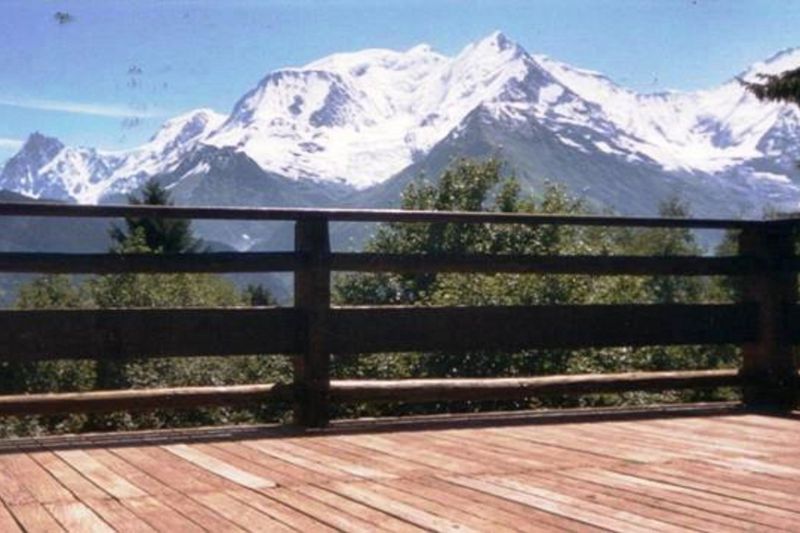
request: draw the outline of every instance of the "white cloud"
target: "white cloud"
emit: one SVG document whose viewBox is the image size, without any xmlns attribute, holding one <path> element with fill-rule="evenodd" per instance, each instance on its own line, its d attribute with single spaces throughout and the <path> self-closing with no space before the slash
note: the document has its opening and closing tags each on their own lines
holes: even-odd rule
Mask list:
<svg viewBox="0 0 800 533">
<path fill-rule="evenodd" d="M 154 109 L 137 109 L 131 106 L 98 104 L 42 99 L 17 99 L 0 97 L 0 106 L 6 106 L 38 110 L 63 112 L 67 113 L 99 116 L 103 117 L 122 118 L 136 117 L 144 118 L 168 116 L 168 113 Z"/>
<path fill-rule="evenodd" d="M 0 149 L 9 149 L 14 150 L 19 149 L 23 145 L 24 141 L 19 139 L 7 138 L 0 137 Z"/>
</svg>

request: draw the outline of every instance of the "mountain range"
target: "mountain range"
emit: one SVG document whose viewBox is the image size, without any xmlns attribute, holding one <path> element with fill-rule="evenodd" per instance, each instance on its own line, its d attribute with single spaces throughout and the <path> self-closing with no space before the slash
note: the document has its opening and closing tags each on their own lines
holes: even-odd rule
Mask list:
<svg viewBox="0 0 800 533">
<path fill-rule="evenodd" d="M 758 102 L 738 81 L 800 67 L 800 49 L 786 50 L 748 68 L 716 88 L 701 91 L 642 94 L 626 89 L 600 73 L 580 69 L 541 55 L 532 54 L 497 31 L 449 58 L 422 44 L 403 52 L 379 49 L 331 55 L 298 68 L 286 68 L 269 73 L 234 105 L 229 115 L 202 108 L 168 120 L 146 144 L 123 152 L 66 146 L 57 139 L 34 132 L 0 172 L 0 188 L 32 198 L 84 203 L 119 202 L 153 176 L 169 187 L 178 204 L 382 207 L 396 205 L 406 184 L 421 175 L 436 177 L 456 156 L 501 157 L 527 191 L 535 193 L 547 182 L 559 183 L 596 206 L 625 214 L 655 214 L 662 200 L 677 195 L 689 203 L 695 216 L 760 216 L 765 209 L 796 209 L 800 202 L 800 110 L 790 105 Z M 283 225 L 201 223 L 197 226 L 202 235 L 242 250 L 288 246 Z M 361 237 L 358 232 L 338 232 L 339 243 L 357 243 Z"/>
</svg>

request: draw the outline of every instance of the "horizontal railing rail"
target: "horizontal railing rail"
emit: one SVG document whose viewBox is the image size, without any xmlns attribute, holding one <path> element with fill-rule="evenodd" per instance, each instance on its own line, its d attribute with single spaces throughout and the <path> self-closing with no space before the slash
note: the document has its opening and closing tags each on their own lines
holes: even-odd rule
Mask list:
<svg viewBox="0 0 800 533">
<path fill-rule="evenodd" d="M 718 229 L 740 229 L 771 224 L 793 223 L 793 219 L 783 219 L 772 221 L 734 219 L 650 217 L 632 217 L 601 215 L 559 215 L 493 212 L 430 211 L 386 209 L 342 209 L 251 207 L 201 207 L 134 205 L 82 205 L 40 202 L 28 203 L 0 203 L 0 216 L 104 218 L 137 217 L 157 217 L 175 219 L 278 221 L 304 221 L 323 220 L 331 222 L 426 223 L 473 223 L 626 227 L 648 227 Z"/>
<path fill-rule="evenodd" d="M 769 268 L 773 270 L 796 271 L 798 267 L 794 259 L 771 267 L 754 257 L 640 256 L 598 256 L 566 255 L 560 256 L 481 254 L 402 254 L 354 253 L 331 253 L 322 259 L 329 270 L 343 272 L 439 273 L 443 272 L 496 274 L 503 273 L 574 274 L 611 276 L 628 275 L 733 276 L 746 275 Z M 233 252 L 190 254 L 105 254 L 0 252 L 0 272 L 21 273 L 80 273 L 103 274 L 128 273 L 211 273 L 291 272 L 303 267 L 309 260 L 307 254 L 292 252 Z"/>
<path fill-rule="evenodd" d="M 294 383 L 0 396 L 0 415 L 43 414 L 232 405 L 265 400 L 292 401 L 297 424 L 317 427 L 327 425 L 331 402 L 391 401 L 408 402 L 529 398 L 542 395 L 741 386 L 747 404 L 794 406 L 798 380 L 792 349 L 800 340 L 797 277 L 800 261 L 793 251 L 797 219 L 772 221 L 409 211 L 387 210 L 244 208 L 149 206 L 89 206 L 35 203 L 0 204 L 0 217 L 148 217 L 225 220 L 289 221 L 295 224 L 295 250 L 287 252 L 224 252 L 181 254 L 132 254 L 0 253 L 0 272 L 102 274 L 129 273 L 165 273 L 294 272 L 294 307 L 284 308 L 0 310 L 0 362 L 60 359 L 112 359 L 275 354 L 293 357 Z M 726 304 L 650 304 L 447 307 L 399 306 L 332 306 L 331 272 L 355 272 L 519 274 L 565 274 L 615 276 L 736 276 L 743 288 L 742 302 Z M 738 254 L 724 257 L 676 256 L 444 254 L 388 254 L 330 251 L 329 226 L 333 222 L 460 224 L 464 223 L 720 229 L 740 231 Z M 742 369 L 511 378 L 396 380 L 331 380 L 331 355 L 409 351 L 442 352 L 496 351 L 626 346 L 724 345 L 742 346 Z"/>
<path fill-rule="evenodd" d="M 500 350 L 526 349 L 743 343 L 757 340 L 757 309 L 752 305 L 588 305 L 444 307 L 332 307 L 329 313 L 327 334 L 332 353 L 350 354 L 382 352 Z M 207 309 L 186 308 L 182 309 L 136 309 L 0 311 L 0 360 L 15 361 L 24 360 L 150 357 L 271 354 L 296 354 L 304 351 L 304 314 L 292 308 L 229 308 Z"/>
</svg>

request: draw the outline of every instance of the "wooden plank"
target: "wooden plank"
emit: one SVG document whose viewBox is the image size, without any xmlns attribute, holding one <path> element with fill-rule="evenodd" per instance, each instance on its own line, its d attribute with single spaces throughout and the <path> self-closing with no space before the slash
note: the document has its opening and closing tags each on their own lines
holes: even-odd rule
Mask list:
<svg viewBox="0 0 800 533">
<path fill-rule="evenodd" d="M 491 514 L 477 514 L 473 508 L 459 508 L 447 493 L 429 494 L 425 495 L 409 490 L 407 486 L 396 486 L 375 482 L 368 482 L 358 486 L 368 489 L 373 493 L 388 497 L 397 502 L 401 502 L 449 520 L 474 528 L 478 531 L 486 531 L 510 533 L 516 530 L 497 521 L 491 520 Z"/>
<path fill-rule="evenodd" d="M 565 503 L 551 493 L 546 491 L 545 495 L 553 497 L 553 499 L 515 488 L 505 486 L 482 479 L 459 476 L 445 478 L 449 482 L 471 488 L 526 505 L 544 511 L 588 524 L 592 526 L 622 532 L 648 533 L 650 530 L 646 527 L 610 516 L 611 513 L 582 509 L 576 506 L 572 505 L 572 501 Z"/>
<path fill-rule="evenodd" d="M 107 450 L 93 450 L 92 452 L 98 460 L 158 499 L 162 503 L 181 515 L 202 526 L 206 530 L 219 532 L 240 531 L 233 523 L 188 497 L 187 494 L 217 490 L 226 490 L 229 486 L 225 480 L 187 463 L 163 450 L 154 457 L 148 453 L 158 451 L 151 448 L 125 448 L 116 448 L 113 453 Z"/>
<path fill-rule="evenodd" d="M 300 446 L 311 449 L 327 455 L 332 455 L 356 463 L 383 473 L 388 478 L 401 476 L 408 477 L 415 477 L 425 472 L 424 467 L 418 464 L 402 460 L 396 457 L 388 457 L 369 449 L 356 446 L 349 443 L 323 438 L 303 438 L 305 439 L 290 440 Z"/>
<path fill-rule="evenodd" d="M 415 533 L 425 531 L 417 526 L 391 515 L 382 510 L 359 502 L 336 493 L 328 488 L 311 485 L 303 485 L 291 489 L 296 492 L 324 503 L 329 506 L 347 513 L 352 516 L 356 516 L 365 521 L 374 525 L 376 530 L 392 531 L 396 533 Z"/>
<path fill-rule="evenodd" d="M 276 308 L 245 308 L 205 309 L 187 308 L 181 309 L 51 310 L 0 311 L 0 360 L 13 361 L 40 359 L 79 359 L 83 358 L 106 359 L 144 357 L 286 353 L 296 352 L 300 345 L 298 337 L 301 317 L 296 310 Z"/>
<path fill-rule="evenodd" d="M 668 469 L 657 465 L 645 467 L 616 467 L 616 471 L 632 474 L 639 477 L 656 480 L 745 500 L 767 507 L 773 507 L 793 511 L 797 510 L 797 495 L 784 493 L 779 491 L 754 487 L 740 478 L 733 481 L 723 473 L 706 468 L 701 464 L 694 464 L 690 467 L 684 464 L 682 469 L 671 465 Z"/>
<path fill-rule="evenodd" d="M 280 496 L 289 490 L 284 488 L 276 488 L 259 492 L 243 490 L 227 491 L 228 495 L 281 522 L 299 531 L 332 532 L 336 530 L 326 525 L 335 521 L 336 510 L 332 508 L 310 501 L 304 501 L 299 506 L 295 500 Z M 360 522 L 353 516 L 351 524 L 355 525 Z M 318 512 L 318 508 L 325 508 L 322 513 Z"/>
<path fill-rule="evenodd" d="M 385 479 L 395 477 L 356 462 L 344 460 L 339 455 L 327 455 L 287 442 L 283 439 L 261 440 L 260 450 L 284 460 L 302 458 L 305 464 L 316 464 L 323 465 L 334 469 L 340 472 L 351 476 L 369 479 Z"/>
<path fill-rule="evenodd" d="M 562 448 L 557 448 L 520 440 L 515 443 L 513 439 L 499 440 L 492 434 L 484 432 L 469 438 L 459 438 L 453 435 L 434 435 L 430 437 L 445 442 L 461 455 L 468 456 L 471 450 L 475 449 L 475 457 L 482 457 L 486 463 L 495 465 L 494 472 L 512 471 L 547 470 L 577 466 L 584 462 L 590 461 L 594 464 L 604 464 L 611 461 L 604 457 L 576 452 Z"/>
<path fill-rule="evenodd" d="M 178 219 L 235 220 L 292 220 L 323 219 L 331 221 L 383 222 L 417 222 L 534 224 L 592 226 L 699 228 L 722 229 L 751 227 L 771 223 L 758 220 L 695 218 L 631 217 L 588 215 L 551 215 L 520 213 L 486 212 L 421 211 L 396 209 L 294 208 L 222 207 L 199 207 L 132 205 L 83 205 L 42 202 L 33 203 L 9 202 L 0 204 L 0 216 L 72 217 L 103 218 L 132 217 L 154 217 Z M 795 223 L 792 219 L 782 223 Z"/>
<path fill-rule="evenodd" d="M 235 484 L 217 476 L 193 464 L 188 464 L 180 458 L 159 448 L 118 447 L 110 451 L 163 484 L 183 493 L 197 492 L 235 488 Z"/>
<path fill-rule="evenodd" d="M 0 395 L 0 416 L 24 416 L 38 414 L 51 414 L 92 413 L 124 411 L 142 411 L 167 408 L 174 409 L 182 409 L 206 406 L 244 405 L 255 404 L 266 401 L 286 400 L 292 397 L 291 386 L 276 384 L 251 385 L 186 387 L 155 389 L 137 389 L 72 393 L 27 394 L 17 395 Z"/>
<path fill-rule="evenodd" d="M 46 507 L 54 517 L 67 531 L 109 533 L 115 532 L 111 527 L 88 507 L 84 503 L 73 501 L 74 502 L 48 504 Z"/>
<path fill-rule="evenodd" d="M 326 219 L 310 219 L 295 222 L 295 251 L 308 256 L 308 264 L 294 274 L 294 307 L 302 312 L 305 320 L 303 352 L 293 358 L 295 395 L 296 399 L 293 409 L 295 423 L 305 427 L 323 427 L 328 424 L 330 407 L 328 393 L 330 382 L 330 342 L 328 333 L 330 329 L 331 273 L 329 264 L 330 250 L 329 228 Z"/>
<path fill-rule="evenodd" d="M 711 483 L 722 483 L 726 485 L 738 485 L 744 492 L 771 493 L 794 495 L 798 489 L 798 480 L 790 478 L 786 478 L 735 468 L 704 462 L 673 462 L 669 471 L 675 475 L 697 479 L 701 477 Z M 781 458 L 770 457 L 769 462 L 774 463 L 779 462 Z"/>
<path fill-rule="evenodd" d="M 417 273 L 441 272 L 495 274 L 504 273 L 527 274 L 578 274 L 604 276 L 639 275 L 715 276 L 742 276 L 756 271 L 758 264 L 753 258 L 741 256 L 717 257 L 685 256 L 585 256 L 576 255 L 554 256 L 487 254 L 413 254 L 351 253 L 332 253 L 331 260 L 331 269 L 335 271 Z"/>
<path fill-rule="evenodd" d="M 302 483 L 309 483 L 320 482 L 327 478 L 340 479 L 348 479 L 352 477 L 336 465 L 305 454 L 293 446 L 285 447 L 282 442 L 275 447 L 275 439 L 266 439 L 255 441 L 245 441 L 237 446 L 222 447 L 217 445 L 197 446 L 201 450 L 231 463 L 246 466 L 247 470 L 255 473 L 262 472 L 267 476 L 275 480 L 278 485 L 294 485 Z"/>
<path fill-rule="evenodd" d="M 256 532 L 266 531 L 285 532 L 293 531 L 293 529 L 250 506 L 224 493 L 211 492 L 192 494 L 193 498 L 208 508 L 221 515 L 228 520 L 247 531 Z"/>
<path fill-rule="evenodd" d="M 415 447 L 449 455 L 457 459 L 477 462 L 486 466 L 486 471 L 496 472 L 501 471 L 508 471 L 521 468 L 544 468 L 548 466 L 546 463 L 525 457 L 514 456 L 505 452 L 481 446 L 479 442 L 471 440 L 459 442 L 441 438 L 438 432 L 431 432 L 419 433 L 410 432 L 392 435 L 392 439 L 405 447 Z"/>
<path fill-rule="evenodd" d="M 590 481 L 630 491 L 637 494 L 642 493 L 676 503 L 714 512 L 728 517 L 758 525 L 781 529 L 791 528 L 792 524 L 796 524 L 796 518 L 779 510 L 771 509 L 767 511 L 760 507 L 749 504 L 745 501 L 721 496 L 671 484 L 642 479 L 636 476 L 626 475 L 614 472 L 583 469 L 585 470 L 566 470 L 561 473 L 567 476 Z"/>
<path fill-rule="evenodd" d="M 282 461 L 255 448 L 249 447 L 240 442 L 217 442 L 198 448 L 209 454 L 235 465 L 246 464 L 255 474 L 263 470 L 271 473 L 271 478 L 280 486 L 288 486 L 306 483 L 311 483 L 318 479 L 318 474 L 312 471 L 293 464 Z"/>
<path fill-rule="evenodd" d="M 0 468 L 0 502 L 4 503 L 9 506 L 16 506 L 36 503 L 36 499 L 30 492 L 20 479 L 18 479 L 10 473 Z"/>
<path fill-rule="evenodd" d="M 422 484 L 435 490 L 445 492 L 450 495 L 456 495 L 471 503 L 465 505 L 485 505 L 494 513 L 506 513 L 511 516 L 505 523 L 514 523 L 522 518 L 524 524 L 535 524 L 544 531 L 577 531 L 591 533 L 598 533 L 608 531 L 574 519 L 535 508 L 520 502 L 505 498 L 496 494 L 492 494 L 479 489 L 450 482 L 442 478 L 425 476 L 412 480 L 416 484 Z M 528 526 L 522 530 L 527 530 Z"/>
<path fill-rule="evenodd" d="M 0 531 L 11 533 L 21 532 L 22 530 L 19 525 L 5 505 L 0 502 Z"/>
<path fill-rule="evenodd" d="M 787 466 L 781 458 L 769 458 L 769 460 L 748 458 L 738 457 L 740 458 L 728 458 L 712 460 L 707 461 L 713 464 L 733 469 L 744 470 L 756 473 L 770 475 L 777 477 L 796 478 L 800 475 L 800 465 L 793 461 Z"/>
<path fill-rule="evenodd" d="M 387 496 L 376 493 L 368 488 L 364 483 L 356 483 L 338 482 L 328 486 L 329 489 L 337 493 L 375 508 L 425 529 L 443 532 L 469 532 L 478 531 L 461 522 L 445 518 Z"/>
<path fill-rule="evenodd" d="M 352 479 L 352 476 L 334 467 L 283 450 L 279 447 L 275 446 L 271 439 L 244 441 L 243 446 L 251 448 L 281 461 L 307 470 L 314 473 L 317 479 L 320 480 L 320 476 L 331 479 Z"/>
<path fill-rule="evenodd" d="M 724 526 L 730 527 L 734 524 L 740 529 L 745 529 L 748 525 L 740 522 L 717 522 L 717 514 L 700 512 L 700 517 L 689 508 L 671 505 L 666 502 L 649 498 L 643 495 L 626 493 L 622 491 L 600 490 L 598 485 L 586 482 L 582 482 L 562 476 L 557 472 L 536 472 L 524 474 L 524 479 L 552 490 L 561 491 L 574 496 L 616 509 L 629 511 L 689 529 L 701 531 L 715 531 Z"/>
<path fill-rule="evenodd" d="M 578 427 L 570 425 L 569 427 L 559 428 L 541 428 L 537 431 L 529 431 L 525 429 L 509 428 L 498 433 L 520 440 L 537 443 L 574 451 L 591 450 L 591 453 L 620 460 L 646 462 L 664 461 L 683 458 L 680 454 L 661 450 L 652 449 L 624 441 L 607 439 L 599 435 L 594 435 L 581 431 Z"/>
<path fill-rule="evenodd" d="M 357 446 L 373 450 L 390 457 L 398 457 L 403 460 L 423 465 L 434 473 L 475 473 L 483 471 L 485 465 L 470 461 L 452 457 L 447 454 L 425 449 L 421 447 L 413 447 L 403 446 L 386 436 L 381 437 L 372 435 L 347 435 L 343 436 L 332 437 L 332 439 L 345 441 Z"/>
<path fill-rule="evenodd" d="M 85 450 L 63 450 L 55 452 L 59 457 L 71 465 L 84 476 L 109 494 L 118 499 L 138 498 L 148 496 L 145 492 L 92 457 Z"/>
<path fill-rule="evenodd" d="M 123 505 L 141 519 L 159 531 L 202 532 L 204 529 L 201 524 L 196 523 L 153 497 L 147 496 L 145 497 L 129 498 L 121 500 Z"/>
<path fill-rule="evenodd" d="M 468 513 L 486 520 L 490 524 L 483 527 L 492 532 L 497 526 L 506 530 L 528 531 L 535 522 L 537 531 L 554 532 L 564 530 L 537 519 L 527 512 L 522 516 L 513 513 L 499 506 L 487 504 L 477 499 L 467 497 L 455 490 L 453 485 L 449 485 L 436 487 L 426 483 L 427 479 L 416 479 L 412 480 L 400 479 L 382 483 L 388 486 L 425 499 L 430 502 L 445 502 L 450 508 L 458 513 Z"/>
<path fill-rule="evenodd" d="M 584 436 L 579 439 L 574 437 L 565 438 L 564 434 L 545 427 L 533 432 L 527 432 L 522 429 L 516 432 L 509 428 L 488 429 L 489 439 L 511 449 L 516 449 L 518 453 L 523 453 L 529 456 L 551 458 L 553 467 L 588 466 L 586 465 L 605 466 L 628 460 L 642 461 L 657 460 L 663 456 L 655 456 L 648 450 L 633 450 L 629 447 L 620 448 L 620 443 L 609 440 L 602 444 L 596 439 Z"/>
<path fill-rule="evenodd" d="M 675 524 L 677 518 L 671 513 L 667 512 L 644 505 L 638 505 L 612 498 L 597 497 L 590 491 L 583 491 L 573 486 L 547 480 L 535 475 L 514 474 L 509 476 L 493 476 L 491 479 L 500 484 L 527 492 L 547 497 L 554 500 L 570 504 L 576 508 L 590 512 L 597 512 L 604 515 L 631 522 L 639 526 L 645 526 L 654 531 L 680 533 L 685 531 L 686 524 Z"/>
<path fill-rule="evenodd" d="M 571 443 L 563 444 L 557 440 L 538 442 L 527 438 L 527 432 L 513 435 L 500 429 L 496 431 L 487 428 L 482 430 L 473 436 L 463 437 L 460 431 L 446 432 L 448 437 L 456 438 L 466 447 L 485 442 L 485 446 L 510 456 L 522 458 L 546 464 L 551 468 L 560 468 L 588 466 L 603 466 L 618 463 L 618 458 L 607 455 L 606 449 L 588 449 L 584 446 L 570 446 Z M 537 436 L 541 433 L 537 428 L 533 431 Z"/>
<path fill-rule="evenodd" d="M 168 484 L 164 484 L 141 469 L 106 449 L 100 448 L 93 448 L 84 450 L 90 457 L 120 476 L 147 494 L 156 496 L 173 492 L 173 490 Z"/>
<path fill-rule="evenodd" d="M 612 518 L 616 521 L 628 522 L 630 526 L 626 525 L 623 531 L 632 531 L 636 529 L 648 531 L 655 531 L 677 533 L 683 533 L 685 529 L 666 522 L 624 509 L 618 509 L 597 503 L 593 501 L 586 501 L 571 494 L 565 494 L 560 490 L 555 490 L 551 487 L 545 488 L 538 482 L 519 478 L 514 476 L 489 476 L 482 478 L 495 484 L 529 494 L 538 498 L 542 498 L 554 503 L 567 505 L 576 514 L 582 514 L 597 525 L 601 525 L 597 519 L 591 517 L 594 515 L 603 519 Z"/>
<path fill-rule="evenodd" d="M 82 501 L 86 505 L 96 514 L 101 518 L 115 531 L 122 533 L 151 533 L 156 531 L 144 521 L 122 505 L 119 501 L 111 499 L 87 499 Z"/>
<path fill-rule="evenodd" d="M 274 504 L 279 504 L 298 513 L 303 513 L 316 524 L 310 530 L 369 532 L 377 530 L 375 525 L 363 520 L 358 516 L 351 514 L 291 489 L 285 488 L 263 491 L 266 499 Z M 304 528 L 304 532 L 309 530 Z"/>
<path fill-rule="evenodd" d="M 479 307 L 419 307 L 333 308 L 331 341 L 333 353 L 359 353 L 425 350 L 444 351 L 506 350 L 528 348 L 568 348 L 587 347 L 738 343 L 754 339 L 755 308 L 747 305 L 590 305 Z"/>
<path fill-rule="evenodd" d="M 217 273 L 240 272 L 286 272 L 296 270 L 305 260 L 301 255 L 291 252 L 223 252 L 188 254 L 122 254 L 104 253 L 92 254 L 25 252 L 0 252 L 0 272 L 27 273 L 107 274 L 126 273 Z"/>
<path fill-rule="evenodd" d="M 740 439 L 732 438 L 728 439 L 722 438 L 716 438 L 712 440 L 692 432 L 682 432 L 674 428 L 657 426 L 649 421 L 641 421 L 637 422 L 625 422 L 615 425 L 621 434 L 633 431 L 638 435 L 651 441 L 656 440 L 667 443 L 671 443 L 679 447 L 685 446 L 704 454 L 716 457 L 734 455 L 764 455 L 764 450 Z"/>
<path fill-rule="evenodd" d="M 227 463 L 185 444 L 166 445 L 161 448 L 195 465 L 244 487 L 255 489 L 259 489 L 275 487 L 276 483 L 272 480 L 257 476 Z"/>
<path fill-rule="evenodd" d="M 185 495 L 174 491 L 158 497 L 163 503 L 202 527 L 203 530 L 218 533 L 240 533 L 244 530 L 218 512 L 206 506 L 202 503 L 192 498 L 193 494 Z"/>
<path fill-rule="evenodd" d="M 45 504 L 50 503 L 75 501 L 74 496 L 46 470 L 44 469 L 30 457 L 23 453 L 0 455 L 0 468 L 24 486 L 37 502 Z"/>
<path fill-rule="evenodd" d="M 757 525 L 723 514 L 718 507 L 705 508 L 701 505 L 694 506 L 664 498 L 647 490 L 639 490 L 634 488 L 604 484 L 598 480 L 580 479 L 572 479 L 559 472 L 557 473 L 537 473 L 537 476 L 547 476 L 558 477 L 561 482 L 574 482 L 580 486 L 587 486 L 594 494 L 607 495 L 648 505 L 655 508 L 673 511 L 682 515 L 695 517 L 708 524 L 708 529 L 713 532 L 718 531 L 722 528 L 733 531 L 750 531 L 756 527 L 767 530 L 773 529 L 761 524 Z"/>
<path fill-rule="evenodd" d="M 89 499 L 96 500 L 109 499 L 110 495 L 102 490 L 96 485 L 83 476 L 69 464 L 50 451 L 42 451 L 30 453 L 30 457 L 46 470 L 63 486 L 79 499 L 84 501 Z"/>
<path fill-rule="evenodd" d="M 30 533 L 49 533 L 65 531 L 63 527 L 58 523 L 43 505 L 36 503 L 30 503 L 8 507 L 10 511 L 23 530 Z"/>
<path fill-rule="evenodd" d="M 519 399 L 551 394 L 576 394 L 649 390 L 663 390 L 691 388 L 695 389 L 737 385 L 739 381 L 737 370 L 709 370 L 703 371 L 652 372 L 611 374 L 587 374 L 518 378 L 464 378 L 385 380 L 339 380 L 331 382 L 331 398 L 337 402 L 390 402 L 405 401 L 409 402 L 508 399 Z"/>
<path fill-rule="evenodd" d="M 754 431 L 746 426 L 734 425 L 729 425 L 723 422 L 716 422 L 712 419 L 677 419 L 666 421 L 654 420 L 649 423 L 668 430 L 691 434 L 711 440 L 719 440 L 723 443 L 732 439 L 741 447 L 748 448 L 756 455 L 762 455 L 772 453 L 779 453 L 785 450 L 787 445 L 792 445 L 797 442 L 796 437 L 780 434 L 776 436 L 769 434 L 767 430 Z"/>
</svg>

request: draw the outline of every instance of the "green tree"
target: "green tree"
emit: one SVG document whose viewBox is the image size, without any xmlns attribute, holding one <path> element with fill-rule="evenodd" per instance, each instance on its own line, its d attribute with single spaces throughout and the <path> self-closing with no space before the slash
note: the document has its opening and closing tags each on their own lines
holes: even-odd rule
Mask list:
<svg viewBox="0 0 800 533">
<path fill-rule="evenodd" d="M 637 253 L 653 256 L 695 256 L 702 255 L 704 251 L 697 241 L 695 234 L 690 228 L 652 228 L 639 231 L 633 249 Z M 689 303 L 701 300 L 706 292 L 706 281 L 696 277 L 676 276 L 653 276 L 646 278 L 644 288 L 647 293 L 647 299 L 655 303 Z M 691 213 L 688 205 L 681 197 L 673 196 L 661 202 L 659 208 L 659 216 L 666 218 L 691 218 Z"/>
<path fill-rule="evenodd" d="M 277 301 L 269 290 L 262 284 L 249 284 L 244 288 L 242 296 L 246 304 L 253 306 L 273 306 L 277 305 Z"/>
<path fill-rule="evenodd" d="M 761 74 L 757 76 L 762 82 L 753 82 L 741 81 L 745 87 L 761 100 L 786 102 L 800 105 L 800 68 L 798 68 L 778 74 Z"/>
<path fill-rule="evenodd" d="M 571 275 L 511 275 L 431 274 L 425 275 L 360 274 L 338 277 L 335 284 L 335 296 L 341 303 L 358 304 L 470 305 L 528 305 L 570 303 L 596 303 L 607 298 L 619 298 L 639 286 L 629 278 L 595 278 Z M 576 226 L 487 224 L 397 224 L 383 225 L 366 247 L 372 253 L 479 253 L 540 255 L 571 254 L 607 254 L 618 249 L 622 234 L 608 229 Z M 402 208 L 407 209 L 519 212 L 550 214 L 584 214 L 589 211 L 582 201 L 570 198 L 563 189 L 549 184 L 538 198 L 523 197 L 516 178 L 503 176 L 501 163 L 496 160 L 480 161 L 459 160 L 444 173 L 438 183 L 414 183 L 403 193 Z M 573 351 L 550 350 L 543 358 L 532 352 L 509 353 L 485 352 L 455 355 L 444 353 L 393 356 L 396 371 L 422 376 L 487 376 L 565 372 L 571 369 Z M 352 365 L 340 365 L 340 373 L 352 372 L 369 376 L 369 369 Z M 384 374 L 390 369 L 384 366 L 374 371 Z"/>
<path fill-rule="evenodd" d="M 138 247 L 143 243 L 146 248 L 155 253 L 190 253 L 202 251 L 202 241 L 194 236 L 191 227 L 191 221 L 184 219 L 171 219 L 156 217 L 125 217 L 125 228 L 113 225 L 110 234 L 115 244 L 115 249 L 124 252 L 130 240 L 136 238 Z M 173 205 L 168 191 L 155 180 L 151 179 L 142 188 L 141 197 L 134 195 L 128 196 L 129 204 L 134 205 L 169 206 Z"/>
<path fill-rule="evenodd" d="M 73 390 L 166 387 L 188 385 L 211 385 L 285 380 L 290 374 L 287 362 L 258 356 L 216 358 L 212 357 L 116 360 L 113 353 L 96 362 L 70 361 L 13 363 L 0 366 L 0 384 L 8 392 L 49 392 Z M 246 304 L 265 305 L 273 300 L 264 287 L 252 287 L 241 294 L 232 283 L 220 276 L 200 274 L 142 274 L 129 273 L 94 277 L 79 283 L 66 276 L 44 276 L 21 288 L 16 306 L 22 309 L 73 308 L 102 308 L 226 307 Z M 143 217 L 126 219 L 126 229 L 114 227 L 112 253 L 185 253 L 198 250 L 198 242 L 187 221 L 165 221 Z M 137 415 L 124 413 L 75 419 L 69 429 L 105 429 L 222 422 L 251 417 L 258 412 L 275 418 L 280 410 L 273 407 L 265 411 L 217 409 L 177 413 L 166 411 Z M 132 204 L 170 205 L 169 194 L 152 181 L 145 188 L 141 199 L 131 198 Z M 15 426 L 12 431 L 21 432 L 41 431 L 40 423 L 53 429 L 64 422 L 53 419 L 35 419 L 29 425 Z"/>
</svg>

